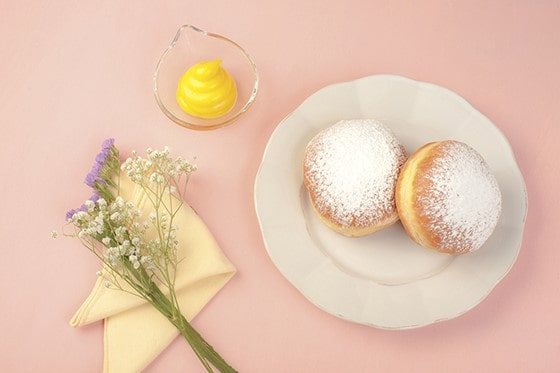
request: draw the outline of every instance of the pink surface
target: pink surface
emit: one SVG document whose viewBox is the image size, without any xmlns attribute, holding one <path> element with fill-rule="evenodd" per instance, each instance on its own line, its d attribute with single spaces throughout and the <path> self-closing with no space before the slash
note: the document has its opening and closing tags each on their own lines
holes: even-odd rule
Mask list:
<svg viewBox="0 0 560 373">
<path fill-rule="evenodd" d="M 99 264 L 75 240 L 50 240 L 50 230 L 61 227 L 66 210 L 80 204 L 90 193 L 82 181 L 102 140 L 114 136 L 123 152 L 170 146 L 176 154 L 198 157 L 199 170 L 192 179 L 189 202 L 198 210 L 240 272 L 195 320 L 194 324 L 230 363 L 242 372 L 446 371 L 558 371 L 560 367 L 560 279 L 557 237 L 559 200 L 554 194 L 560 181 L 556 147 L 560 141 L 560 3 L 540 0 L 531 5 L 508 1 L 426 1 L 415 7 L 408 1 L 245 1 L 241 6 L 225 1 L 178 1 L 156 2 L 112 1 L 86 2 L 64 1 L 48 2 L 7 0 L 0 5 L 0 117 L 3 130 L 0 151 L 3 202 L 0 226 L 3 265 L 0 271 L 1 312 L 0 370 L 7 372 L 101 372 L 103 335 L 101 322 L 75 330 L 68 325 L 69 319 L 91 289 Z M 439 84 L 458 92 L 492 120 L 509 139 L 525 178 L 529 195 L 529 209 L 521 255 L 509 274 L 479 306 L 457 319 L 410 331 L 385 331 L 343 321 L 314 307 L 280 274 L 265 252 L 253 204 L 253 184 L 265 145 L 275 126 L 310 94 L 328 84 L 380 73 L 390 73 Z M 172 124 L 158 109 L 152 93 L 152 75 L 159 57 L 179 26 L 186 22 L 237 40 L 253 56 L 261 75 L 260 93 L 251 111 L 234 125 L 212 132 L 194 132 Z M 178 339 L 151 364 L 146 372 L 201 371 L 199 364 L 183 340 Z"/>
</svg>

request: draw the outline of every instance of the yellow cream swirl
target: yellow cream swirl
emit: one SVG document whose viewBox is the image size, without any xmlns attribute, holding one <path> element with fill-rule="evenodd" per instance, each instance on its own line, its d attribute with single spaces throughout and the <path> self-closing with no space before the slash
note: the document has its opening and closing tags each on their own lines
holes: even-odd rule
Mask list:
<svg viewBox="0 0 560 373">
<path fill-rule="evenodd" d="M 234 105 L 237 99 L 237 90 L 235 81 L 232 77 L 221 65 L 222 60 L 213 60 L 211 61 L 198 63 L 190 67 L 179 80 L 176 96 L 177 101 L 180 107 L 187 113 L 193 116 L 204 118 L 215 118 L 226 114 Z"/>
</svg>

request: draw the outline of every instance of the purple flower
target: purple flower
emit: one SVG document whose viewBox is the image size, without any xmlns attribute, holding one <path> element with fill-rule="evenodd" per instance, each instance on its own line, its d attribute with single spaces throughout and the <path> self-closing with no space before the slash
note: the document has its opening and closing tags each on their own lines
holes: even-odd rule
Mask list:
<svg viewBox="0 0 560 373">
<path fill-rule="evenodd" d="M 111 149 L 103 149 L 96 157 L 96 163 L 103 165 L 105 162 L 109 154 L 110 150 Z"/>
<path fill-rule="evenodd" d="M 95 162 L 92 167 L 90 171 L 86 176 L 84 180 L 84 183 L 89 186 L 94 187 L 95 182 L 99 181 L 100 179 L 100 173 L 102 166 L 102 165 L 96 162 Z"/>
<path fill-rule="evenodd" d="M 67 221 L 70 220 L 77 211 L 74 209 L 69 210 L 66 214 L 66 219 Z"/>
<path fill-rule="evenodd" d="M 78 209 L 73 209 L 69 210 L 66 214 L 66 219 L 67 221 L 71 219 L 75 213 L 79 212 L 80 211 L 87 212 L 88 208 L 84 202 Z M 100 197 L 98 192 L 94 191 L 92 195 L 89 199 L 90 201 L 94 202 L 94 203 L 98 201 Z"/>
<path fill-rule="evenodd" d="M 95 182 L 97 179 L 97 177 L 93 174 L 91 172 L 85 177 L 84 182 L 85 184 L 90 187 L 93 187 Z"/>
<path fill-rule="evenodd" d="M 97 155 L 91 169 L 84 179 L 84 183 L 93 189 L 93 193 L 89 200 L 95 203 L 100 199 L 100 191 L 104 197 L 111 199 L 111 193 L 104 188 L 107 184 L 111 184 L 110 176 L 114 171 L 114 167 L 118 167 L 118 150 L 114 146 L 114 138 L 108 138 L 102 142 L 101 150 Z M 89 210 L 85 203 L 77 209 L 71 209 L 66 214 L 66 221 L 71 220 L 74 214 L 81 211 L 86 212 Z"/>
<path fill-rule="evenodd" d="M 105 140 L 104 141 L 102 144 L 102 149 L 110 149 L 114 144 L 114 138 L 109 138 Z"/>
<path fill-rule="evenodd" d="M 110 138 L 105 140 L 102 144 L 102 148 L 101 152 L 97 154 L 95 163 L 93 165 L 90 171 L 86 176 L 84 180 L 85 184 L 93 188 L 95 185 L 95 183 L 105 184 L 106 182 L 100 177 L 101 170 L 105 164 L 111 152 L 111 148 L 112 148 L 114 144 L 114 138 Z"/>
<path fill-rule="evenodd" d="M 92 195 L 89 199 L 90 200 L 93 202 L 97 202 L 99 200 L 100 196 L 98 192 L 96 191 L 94 191 Z"/>
</svg>

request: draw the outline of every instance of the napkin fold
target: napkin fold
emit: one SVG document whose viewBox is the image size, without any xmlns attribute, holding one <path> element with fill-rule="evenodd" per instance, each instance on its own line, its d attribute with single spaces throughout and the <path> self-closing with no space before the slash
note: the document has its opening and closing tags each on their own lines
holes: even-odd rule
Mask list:
<svg viewBox="0 0 560 373">
<path fill-rule="evenodd" d="M 105 286 L 106 279 L 99 277 L 88 297 L 75 313 L 70 322 L 71 326 L 77 327 L 104 319 L 104 373 L 131 373 L 141 371 L 179 334 L 178 330 L 162 315 L 142 298 Z M 179 228 L 175 234 L 179 243 L 178 257 L 183 259 L 178 264 L 175 287 L 182 313 L 190 321 L 237 272 L 234 266 L 223 253 L 208 228 L 192 208 L 185 201 L 174 218 L 174 222 Z M 132 201 L 147 214 L 145 207 L 148 199 L 142 188 L 125 178 L 121 178 L 119 193 L 124 199 Z"/>
</svg>

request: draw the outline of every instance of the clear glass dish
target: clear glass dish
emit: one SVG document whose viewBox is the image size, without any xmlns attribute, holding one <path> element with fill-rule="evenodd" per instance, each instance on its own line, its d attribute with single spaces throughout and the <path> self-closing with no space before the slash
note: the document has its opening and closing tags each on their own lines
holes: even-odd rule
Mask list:
<svg viewBox="0 0 560 373">
<path fill-rule="evenodd" d="M 177 124 L 190 129 L 199 130 L 210 130 L 224 127 L 237 119 L 250 108 L 256 97 L 258 91 L 259 77 L 255 63 L 244 49 L 233 41 L 223 36 L 205 31 L 191 25 L 183 25 L 178 30 L 174 38 L 161 57 L 154 74 L 153 78 L 155 98 L 162 112 L 170 119 Z M 238 95 L 236 103 L 229 112 L 217 118 L 208 119 L 191 116 L 181 109 L 176 100 L 177 85 L 180 78 L 190 66 L 204 61 L 217 60 L 221 60 L 223 68 L 230 73 L 235 80 L 237 85 Z"/>
</svg>

